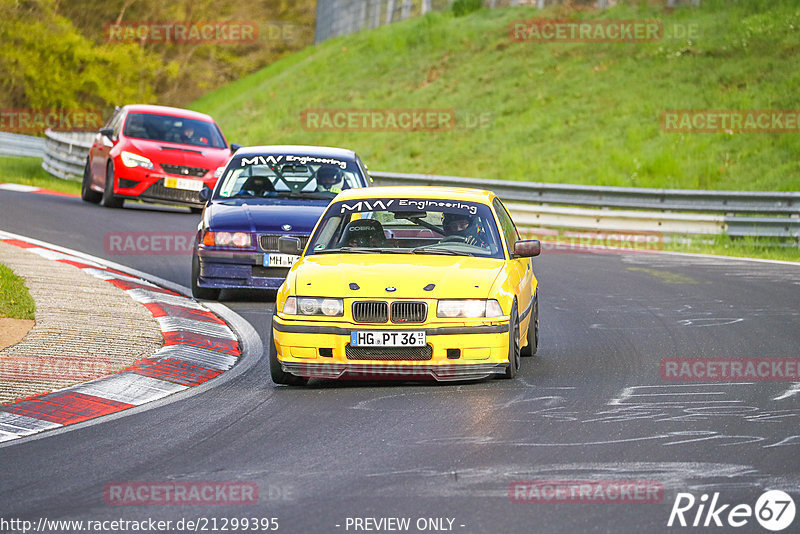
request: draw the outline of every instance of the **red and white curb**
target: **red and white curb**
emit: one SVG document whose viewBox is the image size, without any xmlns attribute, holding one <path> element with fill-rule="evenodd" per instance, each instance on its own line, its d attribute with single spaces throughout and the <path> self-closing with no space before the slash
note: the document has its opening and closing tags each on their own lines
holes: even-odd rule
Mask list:
<svg viewBox="0 0 800 534">
<path fill-rule="evenodd" d="M 0 406 L 0 442 L 8 441 L 142 405 L 199 385 L 232 368 L 239 360 L 242 354 L 238 338 L 226 322 L 201 304 L 176 292 L 90 260 L 49 248 L 31 240 L 0 231 L 0 241 L 26 249 L 47 259 L 71 265 L 124 290 L 132 299 L 146 307 L 160 325 L 164 341 L 162 348 L 150 357 L 139 361 L 123 371 L 88 382 Z"/>
<path fill-rule="evenodd" d="M 47 189 L 34 186 L 10 183 L 0 183 L 0 190 L 5 190 L 17 192 L 24 192 L 37 193 L 68 197 L 75 198 L 79 198 L 80 195 Z"/>
</svg>

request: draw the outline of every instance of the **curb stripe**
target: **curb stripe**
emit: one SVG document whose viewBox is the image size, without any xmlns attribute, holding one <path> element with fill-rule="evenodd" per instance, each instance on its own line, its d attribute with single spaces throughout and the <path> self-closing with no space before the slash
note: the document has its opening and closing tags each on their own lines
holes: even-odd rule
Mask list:
<svg viewBox="0 0 800 534">
<path fill-rule="evenodd" d="M 165 346 L 180 345 L 188 345 L 220 352 L 224 352 L 230 355 L 237 356 L 240 354 L 239 343 L 235 340 L 219 338 L 215 338 L 191 332 L 175 331 L 177 332 L 164 332 Z"/>
<path fill-rule="evenodd" d="M 197 321 L 210 322 L 224 325 L 225 322 L 209 311 L 201 310 L 194 310 L 168 304 L 146 303 L 144 305 L 151 313 L 155 318 L 167 316 L 178 317 L 197 320 Z"/>
<path fill-rule="evenodd" d="M 74 256 L 16 238 L 3 238 L 4 233 L 0 230 L 0 241 L 26 249 L 44 258 L 73 266 L 92 276 L 106 281 L 126 292 L 131 299 L 147 308 L 159 324 L 164 340 L 163 346 L 154 354 L 135 363 L 124 371 L 50 393 L 46 393 L 0 406 L 0 443 L 124 410 L 147 403 L 201 384 L 232 368 L 238 361 L 241 351 L 239 341 L 226 322 L 199 303 L 176 292 L 92 261 Z"/>
<path fill-rule="evenodd" d="M 1 407 L 3 412 L 12 413 L 63 425 L 75 423 L 131 407 L 131 406 L 111 400 L 69 391 L 61 391 L 44 395 L 10 405 Z"/>
</svg>

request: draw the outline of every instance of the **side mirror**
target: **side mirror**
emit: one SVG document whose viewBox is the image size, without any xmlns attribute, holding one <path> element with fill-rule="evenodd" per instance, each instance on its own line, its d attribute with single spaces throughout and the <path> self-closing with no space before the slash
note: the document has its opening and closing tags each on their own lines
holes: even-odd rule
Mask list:
<svg viewBox="0 0 800 534">
<path fill-rule="evenodd" d="M 235 143 L 231 143 L 230 145 L 230 149 L 232 153 L 235 153 L 238 149 L 242 148 L 243 145 Z"/>
<path fill-rule="evenodd" d="M 112 128 L 103 128 L 98 132 L 102 135 L 110 139 L 113 139 L 114 131 Z"/>
<path fill-rule="evenodd" d="M 513 252 L 515 256 L 522 257 L 531 257 L 538 256 L 541 252 L 541 242 L 538 240 L 520 240 L 515 242 Z"/>
<path fill-rule="evenodd" d="M 302 254 L 302 250 L 299 238 L 293 237 L 280 237 L 278 240 L 278 249 L 280 253 L 294 255 L 298 256 Z"/>
<path fill-rule="evenodd" d="M 199 198 L 204 202 L 208 202 L 208 201 L 211 197 L 211 190 L 208 186 L 204 186 L 198 193 Z"/>
</svg>

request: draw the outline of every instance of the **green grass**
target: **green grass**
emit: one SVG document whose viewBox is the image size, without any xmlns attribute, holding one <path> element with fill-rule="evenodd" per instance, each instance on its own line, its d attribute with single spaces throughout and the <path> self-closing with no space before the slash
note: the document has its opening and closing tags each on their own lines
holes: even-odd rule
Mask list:
<svg viewBox="0 0 800 534">
<path fill-rule="evenodd" d="M 698 237 L 685 237 L 676 241 L 664 244 L 664 250 L 678 252 L 684 252 L 756 258 L 774 260 L 800 262 L 800 249 L 796 246 L 787 246 L 778 239 L 758 238 L 731 238 L 725 234 L 720 236 Z"/>
<path fill-rule="evenodd" d="M 665 109 L 799 109 L 797 91 L 800 80 L 800 8 L 790 0 L 744 0 L 734 3 L 721 0 L 705 0 L 700 8 L 682 7 L 671 12 L 637 1 L 602 12 L 550 8 L 542 12 L 526 7 L 478 11 L 460 18 L 442 12 L 335 39 L 300 51 L 199 99 L 191 107 L 214 115 L 231 141 L 247 144 L 295 143 L 349 147 L 358 151 L 372 170 L 418 172 L 515 180 L 620 186 L 784 191 L 800 189 L 800 134 L 678 134 L 661 131 L 659 116 Z M 641 44 L 544 44 L 512 42 L 509 38 L 509 23 L 543 16 L 557 18 L 660 19 L 669 33 L 662 42 Z M 299 114 L 308 108 L 452 108 L 462 123 L 450 132 L 324 132 L 303 130 Z M 675 24 L 696 29 L 700 36 L 693 41 L 672 37 Z M 462 121 L 486 112 L 491 119 L 486 127 L 470 128 Z"/>
<path fill-rule="evenodd" d="M 14 157 L 0 156 L 0 183 L 13 183 L 34 186 L 61 192 L 76 194 L 80 194 L 81 186 L 80 182 L 60 179 L 48 174 L 41 166 L 42 158 L 28 157 Z"/>
<path fill-rule="evenodd" d="M 6 317 L 18 319 L 27 319 L 34 320 L 35 304 L 26 287 L 23 279 L 16 275 L 4 264 L 0 263 L 0 317 Z"/>
</svg>

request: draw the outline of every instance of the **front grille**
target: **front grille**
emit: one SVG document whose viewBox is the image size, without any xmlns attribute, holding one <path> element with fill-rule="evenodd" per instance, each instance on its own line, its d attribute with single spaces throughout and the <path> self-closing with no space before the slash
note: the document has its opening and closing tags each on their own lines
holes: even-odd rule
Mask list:
<svg viewBox="0 0 800 534">
<path fill-rule="evenodd" d="M 278 241 L 280 237 L 296 237 L 300 239 L 301 249 L 304 249 L 308 241 L 310 236 L 306 235 L 296 235 L 274 234 L 259 235 L 259 243 L 262 250 L 267 251 L 278 251 Z"/>
<path fill-rule="evenodd" d="M 371 360 L 394 361 L 427 361 L 432 359 L 432 349 L 430 345 L 426 345 L 422 347 L 354 347 L 349 344 L 345 345 L 345 352 L 347 360 Z"/>
<path fill-rule="evenodd" d="M 208 171 L 208 169 L 185 166 L 165 164 L 160 164 L 166 173 L 181 176 L 203 177 Z"/>
<path fill-rule="evenodd" d="M 416 302 L 396 301 L 391 304 L 391 319 L 393 323 L 421 323 L 425 321 L 427 313 L 427 305 L 423 302 Z"/>
<path fill-rule="evenodd" d="M 198 192 L 174 188 L 168 188 L 164 186 L 163 180 L 159 180 L 152 185 L 141 194 L 142 197 L 196 204 L 202 205 L 203 201 L 199 197 Z"/>
<path fill-rule="evenodd" d="M 289 268 L 279 267 L 274 267 L 252 266 L 252 276 L 257 277 L 285 278 L 289 271 Z"/>
<path fill-rule="evenodd" d="M 384 323 L 388 321 L 388 304 L 384 301 L 357 301 L 352 304 L 352 312 L 354 321 L 362 323 Z"/>
</svg>

